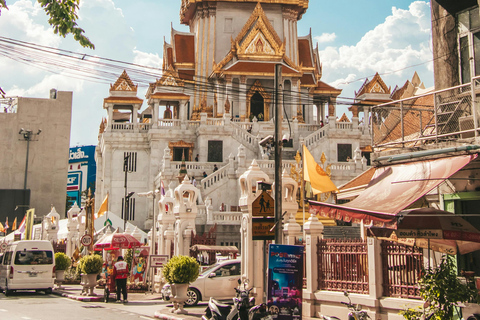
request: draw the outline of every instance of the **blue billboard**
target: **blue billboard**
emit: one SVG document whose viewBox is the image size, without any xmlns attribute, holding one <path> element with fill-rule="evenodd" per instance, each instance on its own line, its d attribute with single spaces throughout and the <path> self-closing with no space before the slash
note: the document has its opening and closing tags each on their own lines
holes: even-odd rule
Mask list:
<svg viewBox="0 0 480 320">
<path fill-rule="evenodd" d="M 302 298 L 303 278 L 304 246 L 285 245 L 269 244 L 268 267 L 267 306 L 274 319 L 281 320 L 301 320 L 302 316 Z"/>
<path fill-rule="evenodd" d="M 82 192 L 85 192 L 89 187 L 94 195 L 95 189 L 96 173 L 95 150 L 96 146 L 79 146 L 77 147 L 70 148 L 69 153 L 69 162 L 67 186 L 67 211 L 75 202 L 80 206 L 82 206 Z"/>
</svg>

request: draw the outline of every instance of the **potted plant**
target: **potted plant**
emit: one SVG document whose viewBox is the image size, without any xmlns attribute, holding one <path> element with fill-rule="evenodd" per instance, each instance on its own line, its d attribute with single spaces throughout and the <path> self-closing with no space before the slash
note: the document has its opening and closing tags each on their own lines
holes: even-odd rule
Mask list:
<svg viewBox="0 0 480 320">
<path fill-rule="evenodd" d="M 188 299 L 187 294 L 189 284 L 197 279 L 199 274 L 199 265 L 195 258 L 186 256 L 180 256 L 173 256 L 163 267 L 162 272 L 165 279 L 171 286 L 172 295 L 171 298 L 174 304 L 173 313 L 187 313 L 183 308 L 184 302 Z"/>
<path fill-rule="evenodd" d="M 77 267 L 82 277 L 82 281 L 81 283 L 84 288 L 83 294 L 88 294 L 90 288 L 90 295 L 94 295 L 93 290 L 96 285 L 96 280 L 99 273 L 101 272 L 103 264 L 103 260 L 101 256 L 94 254 L 92 255 L 88 255 L 81 258 L 79 262 Z"/>
<path fill-rule="evenodd" d="M 54 254 L 55 262 L 55 267 L 56 281 L 60 287 L 65 278 L 65 271 L 69 268 L 71 264 L 71 260 L 69 256 L 62 252 L 58 252 Z"/>
</svg>

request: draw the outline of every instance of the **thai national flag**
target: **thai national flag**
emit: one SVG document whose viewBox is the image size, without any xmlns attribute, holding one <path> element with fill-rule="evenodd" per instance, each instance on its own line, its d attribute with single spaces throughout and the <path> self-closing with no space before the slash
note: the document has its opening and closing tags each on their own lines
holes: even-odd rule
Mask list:
<svg viewBox="0 0 480 320">
<path fill-rule="evenodd" d="M 164 196 L 165 194 L 165 189 L 164 184 L 162 179 L 161 184 L 160 194 Z"/>
<path fill-rule="evenodd" d="M 25 215 L 21 223 L 20 224 L 19 228 L 17 229 L 17 233 L 19 233 L 23 234 L 25 231 L 26 220 L 26 216 Z"/>
<path fill-rule="evenodd" d="M 8 222 L 8 217 L 6 217 L 5 227 L 3 228 L 8 229 L 10 228 Z"/>
</svg>

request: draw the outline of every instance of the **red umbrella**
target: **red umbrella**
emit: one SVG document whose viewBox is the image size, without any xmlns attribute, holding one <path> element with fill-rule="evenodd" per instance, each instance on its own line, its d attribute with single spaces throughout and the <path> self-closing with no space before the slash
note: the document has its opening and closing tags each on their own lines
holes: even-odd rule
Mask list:
<svg viewBox="0 0 480 320">
<path fill-rule="evenodd" d="M 460 216 L 454 214 L 449 212 L 432 208 L 422 208 L 402 211 L 397 217 L 397 223 L 391 228 L 370 227 L 369 230 L 375 236 L 388 240 L 396 241 L 404 244 L 417 246 L 445 253 L 456 254 L 457 250 L 462 254 L 480 250 L 480 231 Z"/>
<path fill-rule="evenodd" d="M 126 249 L 134 247 L 138 247 L 142 245 L 142 243 L 129 234 L 119 233 L 114 233 L 104 236 L 94 244 L 94 249 L 101 249 L 110 250 L 114 248 L 117 249 Z"/>
</svg>

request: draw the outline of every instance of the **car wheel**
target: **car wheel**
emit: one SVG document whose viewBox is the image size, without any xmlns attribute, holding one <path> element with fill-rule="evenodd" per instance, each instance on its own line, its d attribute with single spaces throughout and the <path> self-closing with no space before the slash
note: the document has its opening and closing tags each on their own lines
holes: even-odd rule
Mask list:
<svg viewBox="0 0 480 320">
<path fill-rule="evenodd" d="M 52 288 L 48 288 L 45 290 L 45 294 L 52 294 Z"/>
<path fill-rule="evenodd" d="M 270 313 L 275 315 L 279 313 L 279 308 L 277 306 L 273 305 L 269 308 L 269 311 Z"/>
<path fill-rule="evenodd" d="M 200 294 L 198 290 L 194 288 L 188 288 L 187 295 L 188 298 L 186 302 L 184 303 L 188 306 L 193 306 L 197 305 L 200 300 Z"/>
</svg>

